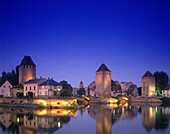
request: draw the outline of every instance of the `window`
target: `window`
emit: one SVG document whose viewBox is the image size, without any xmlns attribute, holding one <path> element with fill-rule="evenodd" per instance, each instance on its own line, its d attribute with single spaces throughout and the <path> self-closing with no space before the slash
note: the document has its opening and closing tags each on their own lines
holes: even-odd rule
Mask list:
<svg viewBox="0 0 170 134">
<path fill-rule="evenodd" d="M 2 88 L 1 93 L 4 93 L 4 89 L 3 90 Z"/>
<path fill-rule="evenodd" d="M 25 90 L 27 91 L 27 86 Z"/>
<path fill-rule="evenodd" d="M 9 87 L 10 89 L 10 86 Z"/>
<path fill-rule="evenodd" d="M 52 89 L 52 85 L 50 85 L 50 89 Z"/>
<path fill-rule="evenodd" d="M 35 92 L 34 95 L 35 97 Z"/>
<path fill-rule="evenodd" d="M 31 91 L 31 87 L 30 85 L 30 89 Z"/>
<path fill-rule="evenodd" d="M 57 86 L 54 86 L 54 89 L 57 89 Z"/>
<path fill-rule="evenodd" d="M 45 95 L 47 95 L 47 91 L 45 91 Z"/>
<path fill-rule="evenodd" d="M 39 89 L 42 89 L 41 85 L 40 87 L 39 85 Z"/>
<path fill-rule="evenodd" d="M 41 96 L 41 91 L 39 93 Z"/>
<path fill-rule="evenodd" d="M 60 89 L 60 86 L 58 86 L 58 89 Z"/>
<path fill-rule="evenodd" d="M 4 87 L 5 89 L 5 86 Z"/>
<path fill-rule="evenodd" d="M 34 90 L 36 90 L 36 87 L 34 85 Z"/>
</svg>

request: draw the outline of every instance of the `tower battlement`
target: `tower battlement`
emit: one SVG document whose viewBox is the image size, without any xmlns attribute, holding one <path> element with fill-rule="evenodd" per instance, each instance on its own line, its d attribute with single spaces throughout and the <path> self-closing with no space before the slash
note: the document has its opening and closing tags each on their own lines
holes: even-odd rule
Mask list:
<svg viewBox="0 0 170 134">
<path fill-rule="evenodd" d="M 19 66 L 19 83 L 24 84 L 24 82 L 25 82 L 31 79 L 35 79 L 36 77 L 36 66 L 32 60 L 30 56 L 24 56 L 23 60 L 22 60 L 20 65 Z"/>
</svg>

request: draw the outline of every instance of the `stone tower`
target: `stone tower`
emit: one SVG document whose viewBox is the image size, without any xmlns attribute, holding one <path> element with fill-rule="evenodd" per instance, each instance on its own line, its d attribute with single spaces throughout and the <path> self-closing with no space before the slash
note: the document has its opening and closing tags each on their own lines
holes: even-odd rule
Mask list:
<svg viewBox="0 0 170 134">
<path fill-rule="evenodd" d="M 79 85 L 79 88 L 84 88 L 84 85 L 82 81 L 81 81 Z"/>
<path fill-rule="evenodd" d="M 111 71 L 107 68 L 105 64 L 102 64 L 96 72 L 96 96 L 99 97 L 111 97 Z"/>
<path fill-rule="evenodd" d="M 155 96 L 155 78 L 152 74 L 152 73 L 148 71 L 143 75 L 142 80 L 142 96 Z"/>
<path fill-rule="evenodd" d="M 36 77 L 36 66 L 32 60 L 30 56 L 24 56 L 24 57 L 20 65 L 19 66 L 19 83 L 23 84 L 25 82 L 31 79 L 35 79 Z"/>
</svg>

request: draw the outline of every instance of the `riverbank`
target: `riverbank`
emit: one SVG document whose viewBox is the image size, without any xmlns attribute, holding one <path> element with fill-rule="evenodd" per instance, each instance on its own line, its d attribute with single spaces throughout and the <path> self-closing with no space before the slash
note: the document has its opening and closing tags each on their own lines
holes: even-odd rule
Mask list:
<svg viewBox="0 0 170 134">
<path fill-rule="evenodd" d="M 133 102 L 140 103 L 163 103 L 163 101 L 158 98 L 134 98 L 130 97 L 129 100 L 130 103 L 135 103 Z"/>
</svg>

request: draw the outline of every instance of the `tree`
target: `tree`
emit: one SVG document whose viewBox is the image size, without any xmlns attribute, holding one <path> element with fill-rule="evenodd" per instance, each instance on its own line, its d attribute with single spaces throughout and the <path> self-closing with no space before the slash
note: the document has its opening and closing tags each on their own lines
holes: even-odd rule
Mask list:
<svg viewBox="0 0 170 134">
<path fill-rule="evenodd" d="M 62 89 L 64 89 L 68 91 L 69 91 L 70 95 L 72 94 L 72 86 L 71 85 L 67 83 L 68 82 L 64 80 L 59 83 L 62 85 Z"/>
<path fill-rule="evenodd" d="M 111 91 L 113 91 L 114 90 L 116 86 L 116 82 L 112 80 L 111 81 Z"/>
<path fill-rule="evenodd" d="M 169 76 L 164 72 L 163 71 L 159 72 L 158 71 L 154 73 L 155 79 L 156 92 L 157 92 L 161 93 L 163 89 L 167 86 L 168 86 L 169 80 Z"/>
<path fill-rule="evenodd" d="M 138 94 L 140 97 L 142 93 L 141 92 L 141 87 L 136 88 L 138 89 Z"/>
<path fill-rule="evenodd" d="M 77 94 L 81 95 L 79 96 L 85 95 L 85 89 L 84 88 L 80 88 L 77 92 Z"/>
<path fill-rule="evenodd" d="M 16 67 L 16 73 L 14 69 L 10 72 L 7 72 L 7 74 L 4 70 L 2 73 L 2 76 L 0 78 L 0 86 L 7 80 L 13 85 L 17 85 L 18 83 L 18 67 Z"/>
<path fill-rule="evenodd" d="M 63 88 L 60 92 L 60 96 L 71 96 L 70 92 L 68 90 L 64 89 Z"/>
<path fill-rule="evenodd" d="M 16 94 L 17 98 L 22 98 L 23 97 L 23 93 L 17 92 Z"/>
<path fill-rule="evenodd" d="M 33 98 L 33 92 L 28 92 L 28 96 L 29 98 Z"/>
</svg>

